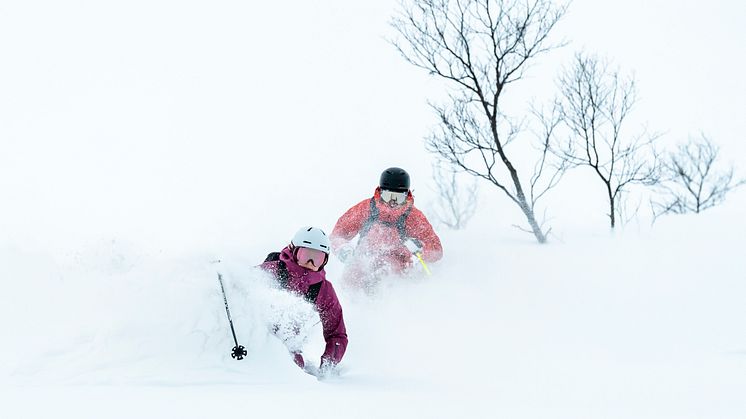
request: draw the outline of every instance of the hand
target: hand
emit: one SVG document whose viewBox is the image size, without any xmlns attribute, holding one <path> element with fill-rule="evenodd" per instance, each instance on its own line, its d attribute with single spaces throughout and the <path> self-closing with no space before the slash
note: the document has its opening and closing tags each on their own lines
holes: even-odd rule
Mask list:
<svg viewBox="0 0 746 419">
<path fill-rule="evenodd" d="M 354 248 L 350 245 L 346 245 L 342 247 L 336 252 L 337 259 L 338 258 L 341 262 L 346 263 L 348 259 L 352 256 L 354 252 Z"/>
<path fill-rule="evenodd" d="M 420 254 L 422 253 L 422 249 L 418 242 L 414 240 L 410 239 L 405 242 L 404 243 L 405 247 L 414 255 Z"/>
<path fill-rule="evenodd" d="M 317 378 L 321 380 L 328 378 L 339 376 L 339 369 L 338 364 L 326 358 L 323 358 L 319 367 L 316 373 Z"/>
<path fill-rule="evenodd" d="M 293 353 L 293 360 L 298 367 L 305 370 L 305 362 L 303 356 L 300 352 L 297 352 Z"/>
</svg>

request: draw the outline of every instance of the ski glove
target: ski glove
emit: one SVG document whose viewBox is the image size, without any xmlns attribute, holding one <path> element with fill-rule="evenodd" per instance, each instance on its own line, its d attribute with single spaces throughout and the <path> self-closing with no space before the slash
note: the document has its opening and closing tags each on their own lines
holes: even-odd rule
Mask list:
<svg viewBox="0 0 746 419">
<path fill-rule="evenodd" d="M 339 249 L 337 253 L 337 257 L 344 263 L 348 262 L 347 261 L 354 252 L 354 251 L 353 247 L 349 245 L 346 245 Z"/>
<path fill-rule="evenodd" d="M 409 239 L 411 240 L 407 240 L 404 244 L 407 249 L 414 255 L 422 253 L 422 249 L 420 245 L 413 240 Z"/>
<path fill-rule="evenodd" d="M 331 377 L 338 376 L 339 372 L 338 364 L 334 362 L 327 358 L 323 358 L 320 366 L 316 374 L 319 379 L 323 379 Z"/>
<path fill-rule="evenodd" d="M 294 353 L 293 354 L 293 360 L 297 366 L 305 370 L 305 364 L 304 359 L 301 353 L 297 352 L 296 352 Z"/>
</svg>

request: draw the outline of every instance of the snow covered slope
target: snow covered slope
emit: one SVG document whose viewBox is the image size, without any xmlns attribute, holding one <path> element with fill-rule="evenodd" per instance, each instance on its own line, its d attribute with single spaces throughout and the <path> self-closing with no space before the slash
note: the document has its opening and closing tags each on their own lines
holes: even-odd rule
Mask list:
<svg viewBox="0 0 746 419">
<path fill-rule="evenodd" d="M 478 229 L 444 234 L 445 260 L 433 266 L 434 277 L 385 284 L 375 296 L 364 296 L 339 287 L 351 340 L 342 377 L 321 382 L 295 368 L 279 340 L 268 336 L 261 321 L 282 298 L 261 287 L 262 280 L 250 267 L 262 254 L 214 263 L 212 255 L 191 253 L 170 257 L 138 253 L 135 243 L 100 242 L 79 253 L 59 255 L 30 252 L 7 246 L 0 252 L 5 282 L 0 304 L 3 417 L 198 417 L 241 414 L 280 417 L 433 417 L 690 418 L 701 417 L 740 418 L 746 415 L 742 389 L 746 388 L 746 361 L 744 252 L 741 242 L 746 230 L 732 205 L 697 216 L 665 218 L 651 231 L 614 237 L 598 237 L 540 246 L 527 241 L 483 242 Z M 239 339 L 249 350 L 248 358 L 240 362 L 230 359 L 231 339 L 215 273 L 223 270 Z M 306 355 L 317 360 L 323 344 L 317 329 L 307 345 Z M 331 281 L 337 280 L 342 266 L 333 262 L 329 268 Z"/>
</svg>

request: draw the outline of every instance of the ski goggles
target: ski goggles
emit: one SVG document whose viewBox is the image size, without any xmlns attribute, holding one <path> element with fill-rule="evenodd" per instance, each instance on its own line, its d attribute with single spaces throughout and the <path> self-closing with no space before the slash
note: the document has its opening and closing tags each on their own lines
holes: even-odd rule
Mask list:
<svg viewBox="0 0 746 419">
<path fill-rule="evenodd" d="M 296 247 L 295 254 L 296 260 L 300 263 L 305 263 L 312 262 L 314 266 L 320 269 L 324 266 L 328 259 L 328 254 L 320 250 L 304 247 Z"/>
<path fill-rule="evenodd" d="M 393 202 L 398 205 L 402 205 L 406 200 L 408 192 L 407 191 L 403 192 L 398 192 L 387 190 L 381 190 L 381 198 L 384 202 L 389 203 Z"/>
</svg>

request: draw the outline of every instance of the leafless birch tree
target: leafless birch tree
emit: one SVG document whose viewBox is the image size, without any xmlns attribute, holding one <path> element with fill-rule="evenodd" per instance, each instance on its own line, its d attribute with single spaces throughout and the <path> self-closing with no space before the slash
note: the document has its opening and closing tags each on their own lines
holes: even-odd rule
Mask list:
<svg viewBox="0 0 746 419">
<path fill-rule="evenodd" d="M 707 137 L 703 134 L 697 139 L 690 139 L 688 143 L 679 145 L 676 150 L 667 154 L 662 162 L 662 177 L 659 186 L 659 199 L 652 201 L 655 217 L 669 213 L 679 214 L 692 212 L 698 213 L 722 203 L 725 199 L 728 192 L 746 183 L 746 179 L 738 180 L 734 178 L 734 166 L 722 167 L 718 159 L 719 155 L 719 148 Z"/>
<path fill-rule="evenodd" d="M 634 184 L 654 184 L 657 180 L 657 159 L 653 144 L 657 137 L 642 130 L 642 134 L 630 134 L 628 127 L 628 118 L 636 102 L 636 90 L 634 78 L 622 76 L 618 70 L 611 69 L 608 63 L 591 55 L 577 54 L 572 66 L 561 75 L 558 81 L 563 120 L 569 130 L 568 138 L 558 137 L 553 150 L 573 167 L 588 166 L 603 184 L 608 202 L 608 215 L 611 228 L 615 228 L 624 204 L 623 195 Z"/>
<path fill-rule="evenodd" d="M 540 243 L 546 242 L 546 233 L 537 220 L 535 213 L 536 200 L 556 184 L 557 176 L 549 173 L 546 154 L 540 153 L 536 159 L 541 167 L 528 163 L 529 170 L 546 175 L 531 182 L 529 187 L 538 189 L 526 191 L 525 169 L 505 147 L 519 136 L 521 124 L 507 116 L 500 101 L 507 87 L 522 79 L 530 63 L 539 55 L 557 46 L 548 42 L 549 34 L 566 11 L 566 7 L 547 0 L 404 0 L 401 11 L 391 22 L 400 37 L 393 43 L 408 62 L 450 83 L 450 99 L 444 104 L 431 104 L 439 119 L 439 125 L 428 139 L 428 149 L 449 163 L 467 173 L 486 180 L 499 189 L 520 208 L 528 223 L 530 231 Z"/>
<path fill-rule="evenodd" d="M 477 186 L 476 181 L 468 185 L 463 185 L 458 179 L 458 175 L 456 172 L 447 170 L 436 164 L 433 168 L 433 178 L 435 182 L 437 195 L 437 201 L 434 210 L 435 217 L 442 224 L 451 229 L 456 230 L 464 228 L 469 219 L 473 216 L 476 210 L 477 202 Z"/>
</svg>

